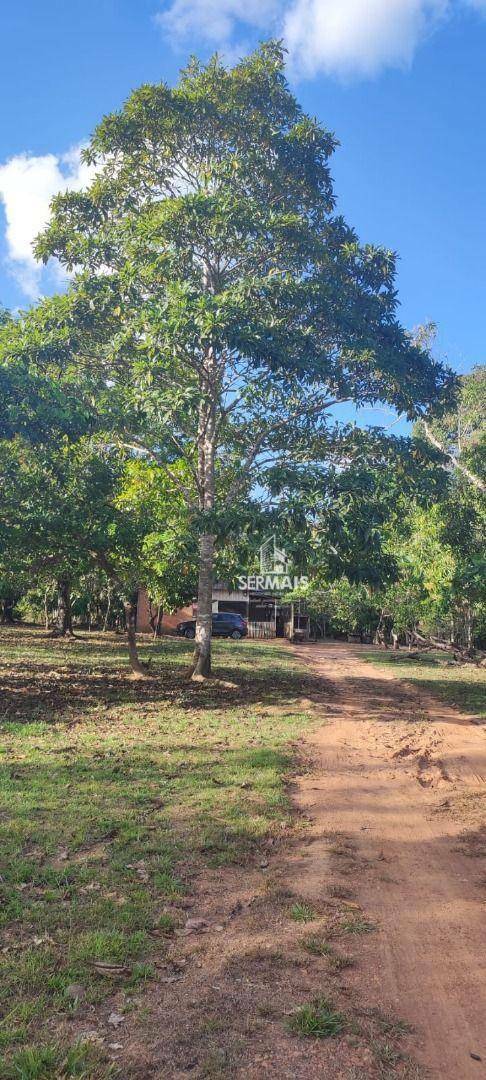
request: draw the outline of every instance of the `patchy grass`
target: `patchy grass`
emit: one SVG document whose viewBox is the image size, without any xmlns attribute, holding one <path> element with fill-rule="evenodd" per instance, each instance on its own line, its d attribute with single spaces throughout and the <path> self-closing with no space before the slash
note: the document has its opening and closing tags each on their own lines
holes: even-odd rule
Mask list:
<svg viewBox="0 0 486 1080">
<path fill-rule="evenodd" d="M 141 652 L 155 677 L 139 684 L 129 680 L 123 643 L 113 635 L 82 635 L 69 644 L 47 638 L 41 631 L 15 629 L 0 633 L 0 846 L 0 925 L 3 937 L 0 1003 L 0 1075 L 30 1080 L 71 1075 L 97 1077 L 112 1075 L 91 1062 L 84 1066 L 82 1050 L 53 1045 L 53 1032 L 81 1009 L 95 1008 L 103 1018 L 104 1003 L 116 990 L 130 1008 L 133 988 L 143 983 L 163 959 L 172 934 L 185 919 L 184 900 L 196 870 L 205 865 L 258 864 L 262 845 L 285 835 L 291 816 L 283 782 L 292 760 L 292 741 L 311 720 L 300 700 L 320 691 L 280 644 L 224 641 L 215 643 L 215 681 L 193 685 L 185 679 L 191 644 L 173 638 L 145 645 Z M 73 984 L 82 987 L 82 1002 L 72 995 Z"/>
<path fill-rule="evenodd" d="M 360 916 L 345 916 L 341 921 L 339 925 L 339 930 L 344 933 L 357 935 L 372 932 L 376 929 L 376 925 L 372 922 Z"/>
<path fill-rule="evenodd" d="M 354 966 L 354 960 L 352 956 L 339 954 L 330 943 L 323 938 L 314 936 L 301 940 L 302 947 L 311 955 L 317 957 L 325 957 L 328 962 L 329 971 L 337 973 L 343 970 Z"/>
<path fill-rule="evenodd" d="M 317 917 L 315 910 L 307 902 L 296 902 L 291 906 L 289 914 L 294 921 L 301 922 L 309 922 L 314 921 Z"/>
<path fill-rule="evenodd" d="M 65 1052 L 59 1045 L 48 1045 L 38 1048 L 26 1048 L 14 1054 L 10 1064 L 5 1066 L 1 1074 L 7 1080 L 63 1080 L 69 1078 L 85 1078 L 91 1080 L 107 1080 L 114 1076 L 113 1067 L 103 1062 L 103 1054 L 91 1044 L 78 1042 Z"/>
<path fill-rule="evenodd" d="M 377 650 L 363 654 L 363 658 L 376 665 L 392 669 L 397 677 L 407 680 L 432 693 L 448 704 L 456 706 L 462 711 L 486 718 L 486 670 L 471 664 L 454 663 L 450 656 L 439 651 L 424 654 L 421 659 L 407 660 L 408 653 L 404 650 L 397 653 Z"/>
<path fill-rule="evenodd" d="M 303 948 L 313 956 L 324 956 L 329 957 L 333 955 L 334 951 L 333 947 L 326 939 L 314 936 L 308 938 L 304 938 L 301 943 Z"/>
<path fill-rule="evenodd" d="M 324 998 L 317 998 L 309 1004 L 303 1006 L 296 1011 L 290 1019 L 288 1026 L 290 1031 L 294 1034 L 308 1037 L 325 1038 L 339 1034 L 344 1029 L 345 1023 L 344 1015 L 336 1010 L 330 1001 Z"/>
</svg>

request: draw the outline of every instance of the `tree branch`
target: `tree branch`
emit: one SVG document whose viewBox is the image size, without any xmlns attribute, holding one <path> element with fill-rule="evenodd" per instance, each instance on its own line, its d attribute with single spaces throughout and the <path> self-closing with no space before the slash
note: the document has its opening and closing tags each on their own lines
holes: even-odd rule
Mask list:
<svg viewBox="0 0 486 1080">
<path fill-rule="evenodd" d="M 438 450 L 450 461 L 454 468 L 460 472 L 479 490 L 484 494 L 486 491 L 486 484 L 454 455 L 452 452 L 448 451 L 432 433 L 427 423 L 424 420 L 424 427 L 427 437 L 433 446 Z"/>
</svg>

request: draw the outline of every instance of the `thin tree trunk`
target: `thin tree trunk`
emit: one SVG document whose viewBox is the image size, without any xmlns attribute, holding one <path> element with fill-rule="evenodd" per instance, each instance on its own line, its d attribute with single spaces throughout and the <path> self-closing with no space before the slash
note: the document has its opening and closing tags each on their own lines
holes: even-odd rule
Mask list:
<svg viewBox="0 0 486 1080">
<path fill-rule="evenodd" d="M 108 625 L 111 609 L 111 600 L 112 594 L 111 585 L 112 584 L 108 583 L 107 590 L 107 605 L 103 625 L 103 631 L 106 632 L 108 627 Z"/>
<path fill-rule="evenodd" d="M 199 570 L 198 599 L 193 678 L 205 678 L 211 674 L 211 646 L 212 612 L 213 572 L 214 548 L 215 537 L 210 534 L 203 534 L 199 541 Z"/>
<path fill-rule="evenodd" d="M 70 583 L 68 578 L 64 577 L 57 580 L 58 604 L 56 622 L 53 631 L 53 636 L 60 637 L 73 637 L 72 613 L 71 607 Z"/>
<path fill-rule="evenodd" d="M 162 632 L 163 608 L 161 604 L 158 604 L 156 609 L 155 614 L 152 614 L 152 608 L 150 604 L 151 615 L 150 618 L 150 623 L 153 633 L 153 639 L 155 640 L 161 636 Z"/>
<path fill-rule="evenodd" d="M 201 400 L 198 429 L 198 476 L 200 509 L 207 514 L 214 510 L 215 502 L 216 407 L 218 392 L 218 366 L 214 351 L 211 346 L 206 354 L 205 379 L 201 384 Z M 194 661 L 192 677 L 195 681 L 210 676 L 211 672 L 212 602 L 215 537 L 213 532 L 205 531 L 199 537 L 199 573 Z"/>
<path fill-rule="evenodd" d="M 124 601 L 124 606 L 126 629 L 130 664 L 134 678 L 146 678 L 148 673 L 147 670 L 141 662 L 138 653 L 136 637 L 137 610 L 138 592 Z"/>
<path fill-rule="evenodd" d="M 124 598 L 123 603 L 130 664 L 134 678 L 148 678 L 149 674 L 146 668 L 139 659 L 136 638 L 138 595 L 138 588 L 127 597 L 123 580 L 111 564 L 105 554 L 98 551 L 92 551 L 91 554 L 98 564 L 117 587 Z"/>
<path fill-rule="evenodd" d="M 473 635 L 474 623 L 472 611 L 471 606 L 469 603 L 466 606 L 466 615 L 465 619 L 466 625 L 466 641 L 468 650 L 473 650 L 473 641 L 474 633 Z"/>
</svg>

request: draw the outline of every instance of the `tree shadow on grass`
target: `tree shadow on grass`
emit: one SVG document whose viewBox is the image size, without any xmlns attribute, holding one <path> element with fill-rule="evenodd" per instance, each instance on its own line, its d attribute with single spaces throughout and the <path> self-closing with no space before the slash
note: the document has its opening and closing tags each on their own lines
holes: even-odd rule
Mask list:
<svg viewBox="0 0 486 1080">
<path fill-rule="evenodd" d="M 168 637 L 159 642 L 142 639 L 140 653 L 149 668 L 150 678 L 145 681 L 132 682 L 123 644 L 115 635 L 87 635 L 68 643 L 51 639 L 40 631 L 18 628 L 0 633 L 0 724 L 53 723 L 62 722 L 73 725 L 90 717 L 102 719 L 118 706 L 141 708 L 147 715 L 170 706 L 177 710 L 209 710 L 218 713 L 234 708 L 250 708 L 254 706 L 283 707 L 298 703 L 303 697 L 316 702 L 331 694 L 331 688 L 322 677 L 300 668 L 280 644 L 215 641 L 214 650 L 214 678 L 202 683 L 191 683 L 188 676 L 192 650 L 190 642 Z"/>
<path fill-rule="evenodd" d="M 483 668 L 455 663 L 443 655 L 428 655 L 408 661 L 406 653 L 399 654 L 387 653 L 368 654 L 363 658 L 390 670 L 402 684 L 408 683 L 434 697 L 439 701 L 463 711 L 479 714 L 486 714 L 486 675 Z"/>
</svg>

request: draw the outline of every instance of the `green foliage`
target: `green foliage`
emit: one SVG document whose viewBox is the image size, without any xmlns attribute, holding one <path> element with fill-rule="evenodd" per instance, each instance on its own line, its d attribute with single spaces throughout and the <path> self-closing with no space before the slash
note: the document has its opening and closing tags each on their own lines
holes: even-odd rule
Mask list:
<svg viewBox="0 0 486 1080">
<path fill-rule="evenodd" d="M 0 472 L 2 477 L 4 497 L 3 509 L 4 559 L 8 558 L 10 565 L 19 563 L 26 569 L 31 562 L 33 574 L 50 573 L 51 577 L 66 574 L 77 578 L 99 559 L 113 562 L 116 572 L 128 589 L 137 587 L 141 574 L 139 554 L 144 531 L 142 522 L 118 509 L 116 503 L 117 492 L 123 482 L 123 463 L 102 452 L 87 439 L 64 443 L 60 446 L 33 447 L 22 439 L 0 442 Z"/>
<path fill-rule="evenodd" d="M 411 440 L 391 440 L 379 432 L 352 432 L 342 443 L 348 447 L 341 470 L 329 471 L 319 484 L 316 475 L 309 471 L 300 489 L 296 487 L 293 498 L 301 498 L 312 525 L 306 532 L 312 581 L 304 593 L 313 622 L 322 631 L 371 634 L 378 625 L 403 637 L 416 631 L 468 646 L 484 643 L 486 620 L 484 537 L 486 521 L 484 499 L 476 484 L 452 464 L 446 473 L 437 450 L 422 439 L 420 424 Z M 484 374 L 482 368 L 461 379 L 456 409 L 433 424 L 449 451 L 472 464 L 472 452 L 477 476 L 484 472 Z"/>
<path fill-rule="evenodd" d="M 393 551 L 398 567 L 397 582 L 388 590 L 385 601 L 399 630 L 421 628 L 425 633 L 432 632 L 466 645 L 484 643 L 486 616 L 486 564 L 484 550 L 486 519 L 486 502 L 477 481 L 486 478 L 486 440 L 484 419 L 486 408 L 486 368 L 482 367 L 461 378 L 455 408 L 431 424 L 431 431 L 444 449 L 448 483 L 440 498 L 422 510 L 412 503 L 403 521 L 390 528 L 389 549 Z M 434 464 L 438 460 L 434 450 L 430 456 Z M 420 439 L 421 431 L 419 424 L 416 438 Z"/>
<path fill-rule="evenodd" d="M 297 594 L 304 599 L 312 620 L 323 631 L 351 634 L 363 632 L 371 633 L 377 626 L 379 619 L 379 598 L 373 594 L 368 586 L 354 583 L 343 577 L 333 582 L 320 585 L 314 580 Z"/>
<path fill-rule="evenodd" d="M 395 628 L 400 632 L 420 626 L 426 634 L 436 629 L 444 622 L 450 610 L 456 563 L 452 549 L 445 541 L 440 506 L 433 506 L 428 510 L 414 509 L 402 525 L 401 534 L 395 530 L 388 543 L 393 550 L 398 568 L 398 581 L 385 592 L 385 601 L 392 615 Z"/>
</svg>

